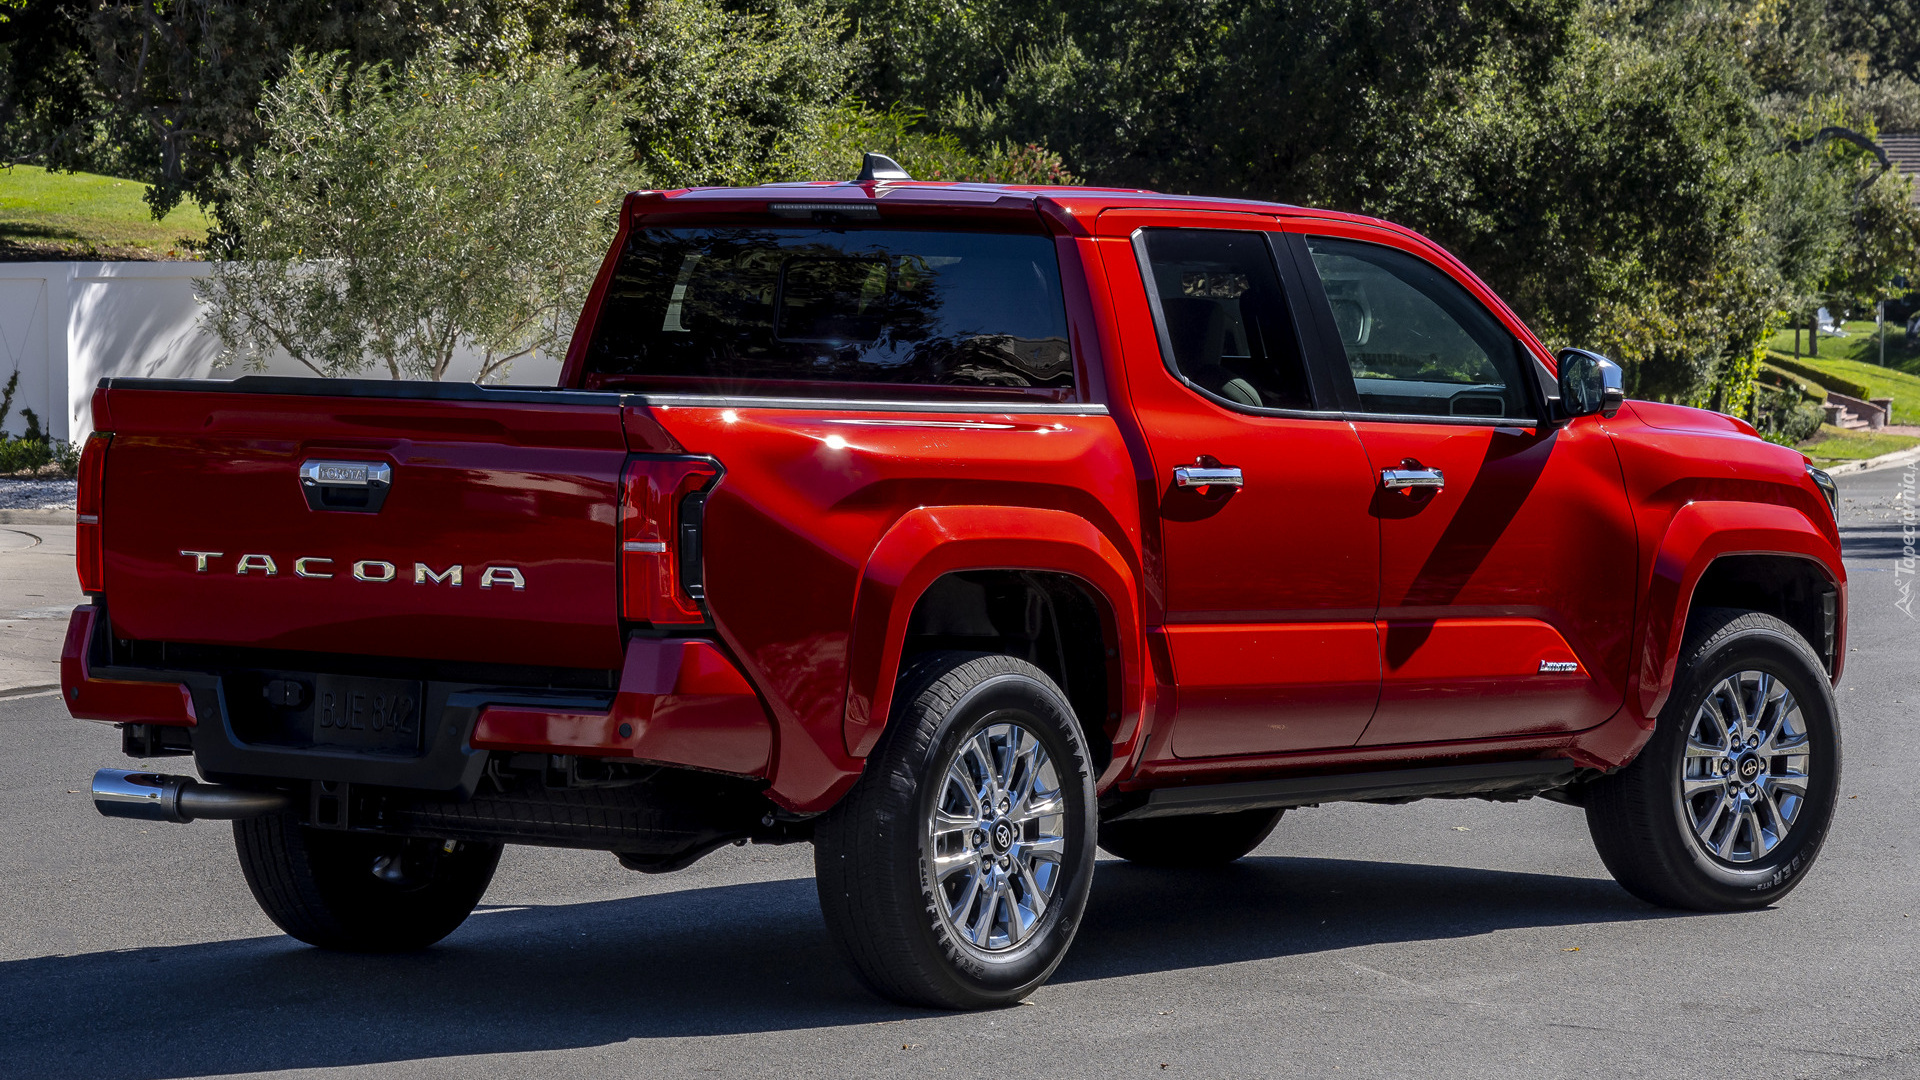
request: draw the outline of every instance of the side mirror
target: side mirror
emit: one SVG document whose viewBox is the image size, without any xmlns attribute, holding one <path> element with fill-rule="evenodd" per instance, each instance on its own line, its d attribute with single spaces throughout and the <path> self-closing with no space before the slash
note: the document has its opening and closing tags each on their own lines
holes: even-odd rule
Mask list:
<svg viewBox="0 0 1920 1080">
<path fill-rule="evenodd" d="M 1610 418 L 1618 412 L 1625 399 L 1622 369 L 1604 356 L 1587 350 L 1568 348 L 1558 352 L 1560 402 L 1563 411 L 1569 418 L 1597 414 Z"/>
</svg>

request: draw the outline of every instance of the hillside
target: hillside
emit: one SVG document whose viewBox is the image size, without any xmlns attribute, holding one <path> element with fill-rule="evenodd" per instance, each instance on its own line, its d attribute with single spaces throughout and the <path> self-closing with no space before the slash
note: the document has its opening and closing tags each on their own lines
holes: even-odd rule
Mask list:
<svg viewBox="0 0 1920 1080">
<path fill-rule="evenodd" d="M 157 260 L 197 258 L 189 244 L 205 241 L 209 222 L 197 206 L 188 201 L 175 208 L 163 221 L 154 222 L 143 196 L 145 185 L 132 181 L 85 173 L 59 173 L 24 164 L 0 169 L 0 260 Z"/>
<path fill-rule="evenodd" d="M 1782 355 L 1777 358 L 1837 377 L 1838 382 L 1856 384 L 1867 391 L 1866 398 L 1893 397 L 1893 423 L 1905 425 L 1920 425 L 1920 377 L 1897 369 L 1851 359 L 1839 359 L 1826 355 L 1816 358 L 1803 355 L 1796 358 Z M 1848 393 L 1848 386 L 1826 383 L 1826 388 Z"/>
</svg>

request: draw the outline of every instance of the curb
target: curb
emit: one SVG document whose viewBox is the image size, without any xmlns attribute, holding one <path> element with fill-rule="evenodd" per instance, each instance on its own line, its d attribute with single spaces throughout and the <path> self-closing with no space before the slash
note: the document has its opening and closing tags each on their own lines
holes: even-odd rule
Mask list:
<svg viewBox="0 0 1920 1080">
<path fill-rule="evenodd" d="M 0 701 L 6 701 L 18 698 L 39 696 L 49 694 L 58 694 L 62 689 L 59 683 L 53 684 L 39 684 L 8 687 L 0 690 Z"/>
<path fill-rule="evenodd" d="M 1831 476 L 1840 476 L 1860 473 L 1917 462 L 1920 462 L 1920 445 L 1908 449 L 1895 452 L 1870 459 L 1836 465 L 1824 470 Z"/>
</svg>

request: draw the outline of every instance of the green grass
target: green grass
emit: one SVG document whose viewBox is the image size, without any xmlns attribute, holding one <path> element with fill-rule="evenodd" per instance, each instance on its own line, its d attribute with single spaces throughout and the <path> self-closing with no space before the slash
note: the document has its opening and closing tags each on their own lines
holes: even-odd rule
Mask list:
<svg viewBox="0 0 1920 1080">
<path fill-rule="evenodd" d="M 1829 348 L 1837 342 L 1845 344 L 1842 339 L 1827 339 L 1822 342 L 1822 355 L 1816 358 L 1803 355 L 1797 358 L 1799 363 L 1849 382 L 1860 384 L 1867 389 L 1866 398 L 1893 397 L 1893 424 L 1920 424 L 1920 376 L 1891 366 L 1883 368 L 1876 364 L 1838 354 L 1844 350 Z M 1904 336 L 1901 328 L 1894 328 L 1889 343 L 1889 364 L 1895 363 L 1896 355 L 1892 348 L 1893 342 Z M 1920 370 L 1920 359 L 1908 360 L 1910 367 Z"/>
<path fill-rule="evenodd" d="M 1851 360 L 1829 360 L 1824 356 L 1818 359 L 1802 358 L 1803 362 L 1868 387 L 1868 398 L 1893 397 L 1893 424 L 1920 424 L 1920 377 L 1897 370 Z"/>
<path fill-rule="evenodd" d="M 1816 463 L 1834 463 L 1863 460 L 1907 449 L 1920 444 L 1920 438 L 1864 431 L 1854 431 L 1823 424 L 1815 438 L 1801 444 L 1798 448 L 1813 458 Z"/>
<path fill-rule="evenodd" d="M 1879 335 L 1872 320 L 1843 321 L 1840 327 L 1849 333 L 1846 338 L 1822 337 L 1819 342 L 1820 360 L 1850 360 L 1878 366 L 1881 353 Z M 1887 327 L 1885 356 L 1889 367 L 1901 367 L 1910 361 L 1920 360 L 1920 340 L 1908 341 L 1902 324 L 1890 322 Z M 1769 348 L 1792 357 L 1795 347 L 1793 330 L 1776 332 L 1766 343 Z M 1800 348 L 1804 359 L 1807 346 L 1807 336 L 1803 329 L 1800 335 Z"/>
<path fill-rule="evenodd" d="M 1779 364 L 1769 362 L 1763 365 L 1763 381 L 1776 386 L 1785 385 L 1797 387 L 1807 399 L 1824 402 L 1828 388 L 1808 375 Z M 1801 365 L 1806 363 L 1805 358 L 1777 357 L 1787 363 Z"/>
<path fill-rule="evenodd" d="M 143 196 L 146 186 L 138 182 L 85 173 L 59 173 L 23 164 L 0 170 L 0 248 L 15 258 L 195 258 L 185 241 L 204 241 L 209 223 L 196 205 L 185 201 L 160 222 L 154 222 Z"/>
</svg>

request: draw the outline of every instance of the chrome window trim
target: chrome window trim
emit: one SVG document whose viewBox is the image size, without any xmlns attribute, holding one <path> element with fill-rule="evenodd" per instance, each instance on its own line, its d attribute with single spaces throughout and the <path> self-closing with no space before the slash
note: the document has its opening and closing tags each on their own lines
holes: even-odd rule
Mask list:
<svg viewBox="0 0 1920 1080">
<path fill-rule="evenodd" d="M 968 400 L 947 401 L 692 394 L 649 394 L 622 388 L 587 390 L 519 386 L 497 387 L 466 383 L 343 379 L 247 375 L 234 380 L 110 377 L 100 379 L 100 388 L 234 394 L 266 393 L 299 396 L 470 401 L 509 404 L 542 404 L 838 410 L 852 412 L 949 412 L 994 414 L 1109 415 L 1106 404 L 1087 402 L 1027 402 Z"/>
<path fill-rule="evenodd" d="M 1453 426 L 1522 429 L 1537 429 L 1543 426 L 1540 420 L 1532 418 L 1506 417 L 1466 417 L 1443 415 L 1356 412 L 1341 411 L 1315 414 L 1335 417 L 1353 422 L 1380 421 L 1399 423 L 1429 423 Z"/>
<path fill-rule="evenodd" d="M 627 391 L 623 395 L 628 403 L 662 407 L 732 408 L 845 411 L 850 412 L 941 412 L 1014 415 L 1025 414 L 1102 416 L 1109 414 L 1107 405 L 1099 403 L 1002 402 L 971 400 L 949 402 L 837 398 L 767 397 L 743 395 L 651 394 Z"/>
</svg>

